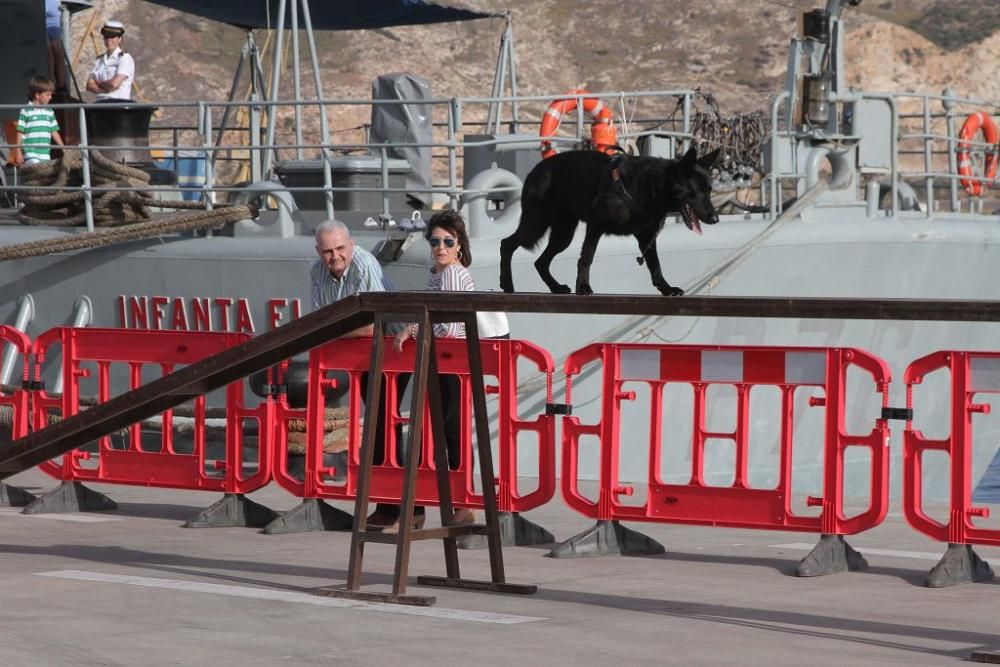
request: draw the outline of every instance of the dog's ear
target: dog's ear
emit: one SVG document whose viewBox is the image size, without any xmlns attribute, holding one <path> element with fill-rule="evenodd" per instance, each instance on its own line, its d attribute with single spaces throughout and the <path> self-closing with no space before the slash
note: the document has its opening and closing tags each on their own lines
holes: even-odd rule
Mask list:
<svg viewBox="0 0 1000 667">
<path fill-rule="evenodd" d="M 705 169 L 710 171 L 716 164 L 722 152 L 722 148 L 721 147 L 703 156 L 697 160 L 698 165 Z"/>
<path fill-rule="evenodd" d="M 697 153 L 696 149 L 693 145 L 681 158 L 679 162 L 686 167 L 693 167 L 697 162 Z"/>
</svg>

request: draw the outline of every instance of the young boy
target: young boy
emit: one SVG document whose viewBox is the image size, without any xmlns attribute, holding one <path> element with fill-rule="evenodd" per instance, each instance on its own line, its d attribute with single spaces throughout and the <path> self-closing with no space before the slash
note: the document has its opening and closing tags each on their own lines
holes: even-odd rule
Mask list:
<svg viewBox="0 0 1000 667">
<path fill-rule="evenodd" d="M 46 77 L 36 76 L 31 79 L 28 92 L 29 106 L 22 109 L 16 123 L 17 143 L 21 148 L 22 155 L 17 164 L 34 164 L 51 159 L 51 142 L 60 146 L 64 145 L 59 132 L 59 126 L 53 111 L 45 106 L 50 103 L 54 89 L 54 83 Z"/>
</svg>

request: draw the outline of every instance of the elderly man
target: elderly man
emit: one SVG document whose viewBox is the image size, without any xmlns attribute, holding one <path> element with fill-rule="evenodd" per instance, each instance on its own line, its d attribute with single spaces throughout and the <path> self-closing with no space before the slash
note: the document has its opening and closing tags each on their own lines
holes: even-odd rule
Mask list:
<svg viewBox="0 0 1000 667">
<path fill-rule="evenodd" d="M 355 294 L 368 291 L 385 291 L 385 278 L 378 260 L 369 252 L 355 245 L 348 228 L 340 221 L 328 220 L 317 227 L 315 234 L 316 250 L 320 258 L 312 267 L 310 273 L 312 304 L 314 310 Z M 374 530 L 382 529 L 386 532 L 398 532 L 399 506 L 379 503 L 374 512 L 368 519 L 368 528 Z M 374 462 L 380 465 L 384 460 L 385 441 L 384 436 L 386 387 L 383 383 L 377 419 L 375 443 Z M 409 375 L 400 375 L 397 381 L 397 399 L 401 398 L 409 380 Z M 368 325 L 351 332 L 346 336 L 372 336 L 374 326 Z M 367 396 L 367 372 L 362 377 L 362 396 Z M 424 515 L 420 512 L 414 520 L 418 527 L 423 525 Z M 397 428 L 397 443 L 401 440 L 402 428 Z M 343 386 L 347 387 L 348 377 L 339 378 Z"/>
<path fill-rule="evenodd" d="M 312 304 L 314 310 L 360 292 L 385 291 L 383 271 L 377 260 L 370 252 L 355 246 L 349 230 L 341 221 L 329 220 L 318 226 L 315 233 L 316 249 L 320 259 L 312 266 L 310 273 Z M 371 324 L 348 335 L 355 336 L 372 335 L 373 329 Z"/>
</svg>

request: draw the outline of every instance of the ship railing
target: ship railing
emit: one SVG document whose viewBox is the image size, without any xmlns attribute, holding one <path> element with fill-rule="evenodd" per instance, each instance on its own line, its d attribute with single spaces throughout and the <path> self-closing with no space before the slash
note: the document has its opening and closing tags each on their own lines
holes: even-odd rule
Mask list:
<svg viewBox="0 0 1000 667">
<path fill-rule="evenodd" d="M 788 118 L 787 105 L 794 103 L 788 91 L 783 91 L 773 99 L 770 111 L 770 132 L 764 155 L 765 163 L 761 181 L 761 201 L 766 202 L 768 218 L 775 220 L 782 214 L 788 193 L 797 199 L 806 196 L 822 180 L 829 180 L 829 190 L 837 191 L 853 187 L 860 189 L 856 196 L 867 201 L 867 212 L 870 217 L 877 216 L 880 202 L 878 184 L 872 177 L 888 177 L 892 195 L 886 214 L 894 217 L 897 211 L 898 191 L 896 175 L 898 170 L 897 153 L 898 110 L 892 97 L 876 93 L 851 93 L 832 97 L 828 102 L 839 110 L 830 113 L 837 118 L 851 117 L 844 110 L 848 104 L 857 109 L 864 102 L 877 102 L 886 105 L 889 114 L 881 121 L 889 124 L 882 129 L 888 137 L 888 148 L 875 160 L 863 165 L 856 160 L 857 150 L 864 139 L 863 117 L 835 124 L 836 129 L 807 127 L 803 124 L 788 125 L 783 119 Z M 828 166 L 830 173 L 825 178 L 821 171 Z M 855 178 L 859 172 L 862 178 Z"/>
<path fill-rule="evenodd" d="M 646 113 L 630 117 L 620 136 L 622 143 L 646 136 L 668 136 L 672 150 L 685 150 L 694 138 L 691 129 L 695 90 L 668 90 L 660 91 L 521 96 L 515 98 L 527 119 L 502 124 L 513 133 L 490 134 L 488 130 L 501 128 L 500 120 L 490 125 L 485 110 L 502 98 L 438 98 L 419 101 L 401 100 L 339 99 L 289 101 L 217 102 L 171 102 L 154 104 L 162 111 L 194 112 L 197 123 L 153 126 L 150 134 L 170 132 L 170 139 L 140 147 L 165 156 L 173 154 L 175 170 L 180 151 L 192 150 L 203 156 L 206 174 L 199 193 L 206 208 L 211 208 L 216 194 L 239 193 L 243 187 L 216 177 L 216 163 L 256 161 L 265 166 L 282 152 L 320 157 L 323 171 L 323 187 L 285 187 L 293 193 L 325 193 L 328 212 L 332 217 L 335 192 L 376 192 L 382 195 L 382 216 L 391 217 L 390 196 L 402 193 L 420 193 L 445 199 L 454 207 L 472 191 L 463 186 L 461 162 L 467 149 L 489 147 L 502 151 L 510 147 L 524 148 L 525 141 L 535 136 L 515 131 L 534 127 L 530 106 L 537 103 L 540 111 L 553 100 L 597 97 L 624 112 L 627 100 L 655 102 L 662 107 L 659 115 Z M 873 93 L 851 94 L 838 101 L 883 100 L 894 106 L 895 142 L 886 168 L 867 174 L 888 177 L 893 191 L 904 181 L 917 183 L 930 206 L 923 207 L 928 215 L 946 206 L 955 211 L 981 212 L 989 199 L 964 196 L 957 170 L 957 130 L 963 117 L 973 110 L 989 110 L 997 108 L 985 101 L 948 95 Z M 444 120 L 433 120 L 434 138 L 427 142 L 372 143 L 367 130 L 358 142 L 281 141 L 277 136 L 271 142 L 248 146 L 240 139 L 253 133 L 246 127 L 222 126 L 213 122 L 214 113 L 241 109 L 280 113 L 287 107 L 310 106 L 332 113 L 345 108 L 421 104 L 435 110 L 443 109 Z M 388 186 L 387 152 L 399 148 L 430 148 L 436 182 L 428 188 Z M 382 161 L 382 186 L 378 188 L 333 187 L 332 160 L 335 154 L 361 152 Z M 799 170 L 793 158 L 790 168 L 774 169 L 761 180 L 760 200 L 768 202 L 770 216 L 780 215 L 784 189 L 810 177 Z M 571 136 L 553 136 L 552 143 L 577 146 L 583 140 L 590 121 L 580 103 L 565 121 Z M 132 104 L 52 105 L 78 113 L 85 164 L 90 150 L 123 148 L 87 141 L 86 108 L 128 107 Z M 786 102 L 787 92 L 775 98 L 771 115 L 772 151 L 776 150 L 777 138 L 795 141 L 796 129 L 780 127 L 778 109 Z M 97 187 L 88 182 L 89 169 L 85 169 L 83 189 L 89 205 L 95 194 L 119 189 Z M 993 147 L 975 139 L 968 143 L 975 160 Z M 897 214 L 898 192 L 894 192 L 885 214 L 893 216 Z M 182 187 L 151 187 L 150 193 L 180 193 Z M 947 201 L 936 201 L 941 189 L 948 190 Z M 6 189 L 15 194 L 26 187 L 13 184 Z M 988 184 L 989 178 L 963 178 Z M 5 105 L 0 108 L 16 109 L 21 105 Z M 363 125 L 355 124 L 349 130 L 363 129 Z M 838 138 L 860 141 L 860 136 Z M 92 228 L 91 213 L 88 217 L 88 229 Z M 267 179 L 269 171 L 257 177 Z"/>
<path fill-rule="evenodd" d="M 417 101 L 403 100 L 335 99 L 290 101 L 170 102 L 145 104 L 168 116 L 194 112 L 196 123 L 155 124 L 149 129 L 152 137 L 167 133 L 166 141 L 153 141 L 134 148 L 164 157 L 173 155 L 175 172 L 182 151 L 190 150 L 203 157 L 204 181 L 198 192 L 206 209 L 212 208 L 216 194 L 243 192 L 245 183 L 272 178 L 274 157 L 286 152 L 319 157 L 323 172 L 322 187 L 284 187 L 292 193 L 322 192 L 325 196 L 328 217 L 333 217 L 333 194 L 340 192 L 376 192 L 382 195 L 382 215 L 390 219 L 390 196 L 399 193 L 421 193 L 445 199 L 456 207 L 466 195 L 476 193 L 463 185 L 461 163 L 468 148 L 525 149 L 526 136 L 516 130 L 533 127 L 531 104 L 537 104 L 540 119 L 547 105 L 558 99 L 598 98 L 618 107 L 623 122 L 622 143 L 650 135 L 669 137 L 671 151 L 686 150 L 693 139 L 691 124 L 695 91 L 689 90 L 650 91 L 508 97 L 440 98 Z M 435 112 L 443 109 L 443 122 L 435 121 L 432 141 L 373 143 L 368 135 L 359 142 L 336 142 L 329 139 L 329 130 L 324 141 L 282 141 L 278 136 L 249 146 L 241 140 L 256 133 L 254 128 L 216 124 L 213 117 L 221 110 L 224 118 L 241 109 L 262 128 L 261 114 L 278 114 L 292 107 L 314 107 L 318 112 L 329 114 L 354 107 L 371 108 L 380 105 L 426 105 Z M 89 140 L 87 109 L 134 108 L 134 103 L 118 103 L 50 105 L 76 117 L 80 135 L 75 147 L 83 152 L 83 175 L 87 228 L 93 231 L 93 200 L 96 194 L 128 188 L 94 185 L 90 179 L 90 151 L 129 148 L 133 146 L 111 145 Z M 399 148 L 429 148 L 435 161 L 435 183 L 429 187 L 389 187 L 389 151 Z M 333 186 L 333 159 L 337 153 L 351 154 L 357 151 L 380 160 L 382 177 L 380 187 L 369 188 Z M 582 104 L 578 104 L 575 117 L 565 119 L 571 135 L 546 138 L 553 143 L 570 146 L 579 145 L 591 124 Z M 518 122 L 489 124 L 488 105 L 514 100 L 525 112 Z M 218 178 L 216 164 L 228 162 L 251 164 L 250 177 L 227 182 Z M 143 191 L 181 195 L 185 188 L 167 185 L 143 187 Z M 66 188 L 18 185 L 16 181 L 6 189 L 15 195 L 26 190 L 62 190 Z M 640 103 L 658 103 L 663 110 L 658 114 L 640 111 Z M 490 135 L 487 130 L 503 126 L 515 132 Z M 19 109 L 22 105 L 0 105 L 0 109 Z M 495 188 L 491 192 L 502 193 L 516 188 Z M 8 150 L 14 146 L 2 144 Z"/>
<path fill-rule="evenodd" d="M 935 203 L 926 207 L 928 214 L 934 209 L 946 207 L 953 212 L 979 213 L 998 204 L 998 196 L 989 189 L 996 186 L 996 180 L 982 176 L 962 176 L 958 174 L 958 152 L 960 148 L 968 148 L 974 164 L 982 164 L 987 154 L 1000 149 L 997 145 L 982 141 L 977 136 L 966 142 L 959 139 L 962 124 L 969 115 L 976 112 L 986 112 L 996 117 L 1000 104 L 981 99 L 955 96 L 949 89 L 940 94 L 911 93 L 897 93 L 893 95 L 901 109 L 900 118 L 901 125 L 900 142 L 905 145 L 900 151 L 901 156 L 913 156 L 909 159 L 904 158 L 900 177 L 923 185 L 925 201 Z M 970 196 L 962 186 L 962 181 L 981 183 L 983 196 Z M 946 194 L 943 199 L 938 196 L 942 189 Z"/>
<path fill-rule="evenodd" d="M 842 180 L 858 188 L 858 197 L 867 201 L 868 216 L 885 215 L 895 217 L 901 209 L 919 209 L 929 217 L 940 211 L 979 213 L 994 207 L 997 202 L 996 192 L 989 189 L 997 181 L 984 176 L 963 176 L 958 173 L 957 152 L 960 146 L 969 149 L 974 162 L 981 164 L 986 154 L 1000 148 L 975 138 L 968 142 L 958 139 L 963 119 L 972 112 L 996 110 L 999 105 L 974 98 L 959 98 L 946 92 L 941 94 L 870 92 L 864 91 L 835 96 L 829 100 L 837 109 L 844 134 L 823 136 L 799 126 L 785 127 L 778 123 L 789 97 L 786 91 L 775 99 L 771 106 L 770 172 L 764 175 L 762 199 L 766 198 L 771 218 L 781 213 L 783 195 L 789 187 L 799 196 L 817 175 L 802 167 L 808 162 L 800 152 L 826 145 L 833 151 L 849 151 L 851 159 L 831 166 L 836 180 L 838 168 L 847 171 L 847 164 L 852 159 L 859 178 Z M 861 111 L 863 102 L 882 101 L 890 108 L 884 120 L 875 120 Z M 962 187 L 962 182 L 983 183 L 983 196 L 971 196 Z M 876 134 L 888 135 L 883 153 Z M 891 190 L 891 198 L 883 207 L 881 194 Z"/>
</svg>

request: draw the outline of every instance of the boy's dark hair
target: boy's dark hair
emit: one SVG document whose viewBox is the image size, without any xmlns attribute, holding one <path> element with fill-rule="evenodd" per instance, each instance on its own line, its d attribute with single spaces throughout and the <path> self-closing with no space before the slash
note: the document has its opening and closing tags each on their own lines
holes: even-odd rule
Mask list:
<svg viewBox="0 0 1000 667">
<path fill-rule="evenodd" d="M 45 92 L 54 92 L 55 86 L 52 80 L 43 76 L 35 76 L 29 81 L 28 93 L 29 99 L 33 100 L 36 95 Z"/>
</svg>

